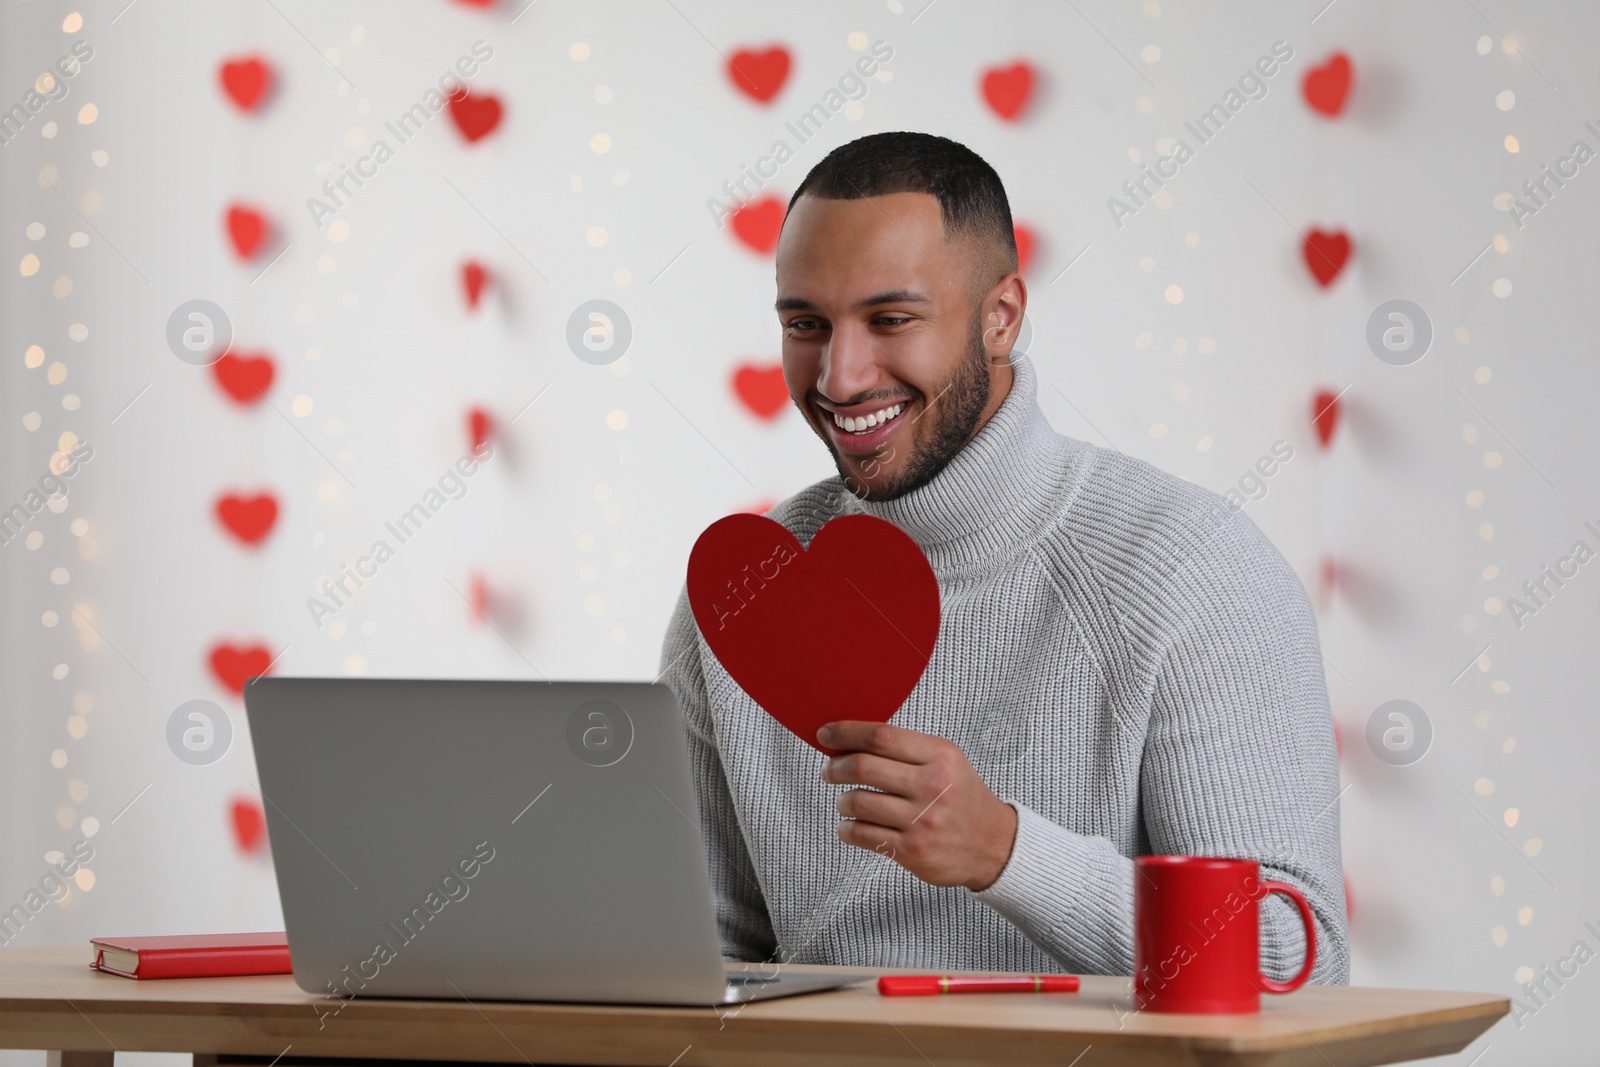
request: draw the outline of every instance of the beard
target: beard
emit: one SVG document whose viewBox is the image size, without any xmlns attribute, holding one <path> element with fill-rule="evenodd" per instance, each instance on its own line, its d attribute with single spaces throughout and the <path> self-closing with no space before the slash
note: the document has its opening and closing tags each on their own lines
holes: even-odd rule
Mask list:
<svg viewBox="0 0 1600 1067">
<path fill-rule="evenodd" d="M 991 396 L 991 383 L 979 309 L 974 310 L 969 329 L 966 357 L 929 400 L 918 419 L 930 421 L 931 431 L 926 442 L 914 446 L 901 473 L 879 483 L 869 486 L 847 470 L 833 444 L 824 435 L 846 488 L 860 499 L 875 502 L 894 500 L 924 486 L 940 473 L 972 438 Z"/>
</svg>

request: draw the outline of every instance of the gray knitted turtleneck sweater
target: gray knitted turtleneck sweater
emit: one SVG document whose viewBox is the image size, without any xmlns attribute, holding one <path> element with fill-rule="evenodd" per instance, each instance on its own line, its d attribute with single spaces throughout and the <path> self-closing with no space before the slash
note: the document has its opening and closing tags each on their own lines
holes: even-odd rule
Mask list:
<svg viewBox="0 0 1600 1067">
<path fill-rule="evenodd" d="M 837 786 L 819 781 L 820 754 L 766 715 L 725 672 L 705 643 L 681 594 L 664 643 L 661 666 L 683 706 L 725 955 L 733 959 L 871 966 L 1131 974 L 1133 857 L 1149 853 L 1258 858 L 1264 875 L 1300 887 L 1318 919 L 1317 983 L 1348 983 L 1349 955 L 1341 860 L 1338 766 L 1315 620 L 1297 575 L 1253 523 L 1210 492 L 1134 459 L 1055 434 L 1038 406 L 1033 364 L 1018 356 L 1011 391 L 991 420 L 932 482 L 894 501 L 862 502 L 833 477 L 798 493 L 768 512 L 807 545 L 821 525 L 842 514 L 870 513 L 898 525 L 924 549 L 939 580 L 942 618 L 933 660 L 892 722 L 956 742 L 993 792 L 1019 813 L 1013 854 L 997 881 L 981 892 L 925 884 L 882 855 L 845 845 L 835 835 Z M 1268 975 L 1284 980 L 1299 969 L 1305 935 L 1292 903 L 1276 893 L 1261 900 L 1262 964 Z M 840 718 L 847 718 L 853 664 L 826 664 L 838 681 Z"/>
</svg>

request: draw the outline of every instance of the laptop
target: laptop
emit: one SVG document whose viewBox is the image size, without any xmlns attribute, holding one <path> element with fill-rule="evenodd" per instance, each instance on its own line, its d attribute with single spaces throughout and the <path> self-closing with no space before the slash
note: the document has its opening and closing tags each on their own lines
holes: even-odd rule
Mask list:
<svg viewBox="0 0 1600 1067">
<path fill-rule="evenodd" d="M 834 988 L 868 976 L 802 976 L 775 964 L 723 964 L 680 707 L 667 685 L 643 683 L 261 678 L 245 686 L 245 703 L 295 979 L 306 992 L 345 997 L 420 997 L 678 1005 L 730 1004 Z"/>
</svg>

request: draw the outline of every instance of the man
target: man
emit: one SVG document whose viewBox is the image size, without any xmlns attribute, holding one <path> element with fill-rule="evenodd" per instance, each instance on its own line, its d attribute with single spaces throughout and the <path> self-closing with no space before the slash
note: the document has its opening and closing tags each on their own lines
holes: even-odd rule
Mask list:
<svg viewBox="0 0 1600 1067">
<path fill-rule="evenodd" d="M 1339 832 L 1338 769 L 1315 622 L 1299 579 L 1254 524 L 1215 495 L 1126 456 L 1054 434 L 1040 410 L 1032 361 L 1012 353 L 1026 306 L 1006 194 L 996 172 L 963 145 L 921 133 L 864 136 L 828 154 L 795 191 L 777 249 L 776 280 L 785 378 L 794 403 L 832 453 L 839 474 L 782 502 L 768 513 L 805 543 L 832 517 L 866 513 L 894 522 L 924 549 L 939 581 L 942 619 L 929 668 L 889 725 L 850 721 L 852 678 L 872 668 L 870 648 L 856 661 L 815 665 L 837 679 L 837 719 L 818 738 L 840 755 L 828 760 L 764 714 L 718 664 L 681 596 L 663 647 L 662 670 L 683 703 L 725 954 L 731 959 L 892 966 L 1131 974 L 1133 856 L 1191 854 L 1260 859 L 1264 875 L 1300 887 L 1316 915 L 1318 940 L 1313 982 L 1348 982 L 1348 944 Z M 1291 902 L 1275 894 L 1261 900 L 1263 970 L 1285 980 L 1302 964 L 1305 936 Z"/>
</svg>

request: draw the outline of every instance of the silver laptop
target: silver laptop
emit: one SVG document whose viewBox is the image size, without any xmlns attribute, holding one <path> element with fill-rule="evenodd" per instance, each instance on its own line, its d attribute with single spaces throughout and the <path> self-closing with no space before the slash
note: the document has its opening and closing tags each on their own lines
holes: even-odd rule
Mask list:
<svg viewBox="0 0 1600 1067">
<path fill-rule="evenodd" d="M 796 975 L 775 964 L 723 964 L 680 711 L 672 691 L 663 684 L 286 678 L 264 677 L 245 686 L 245 701 L 296 983 L 307 992 L 352 997 L 420 997 L 694 1005 L 740 1002 L 838 987 L 859 977 Z"/>
</svg>

